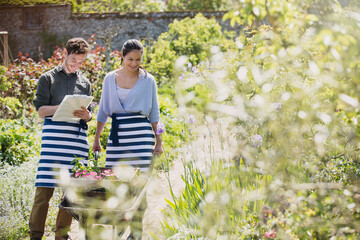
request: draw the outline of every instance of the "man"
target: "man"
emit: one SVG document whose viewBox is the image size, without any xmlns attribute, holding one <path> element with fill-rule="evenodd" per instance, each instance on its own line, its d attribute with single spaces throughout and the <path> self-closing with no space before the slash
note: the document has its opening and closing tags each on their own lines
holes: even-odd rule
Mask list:
<svg viewBox="0 0 360 240">
<path fill-rule="evenodd" d="M 72 168 L 71 161 L 77 157 L 88 158 L 88 153 L 89 149 L 86 132 L 86 122 L 91 121 L 91 113 L 84 107 L 80 110 L 74 111 L 73 115 L 82 119 L 77 123 L 56 121 L 52 121 L 52 117 L 61 102 L 66 95 L 80 94 L 81 95 L 91 95 L 91 90 L 90 83 L 78 70 L 85 60 L 90 48 L 88 43 L 83 38 L 75 38 L 68 40 L 66 47 L 64 63 L 43 74 L 39 79 L 34 104 L 40 117 L 45 118 L 42 134 L 42 140 L 41 151 L 35 184 L 36 190 L 33 206 L 29 222 L 29 232 L 31 240 L 41 240 L 44 233 L 45 224 L 50 200 L 53 195 L 54 189 L 59 186 L 59 173 L 62 168 L 68 171 Z M 73 217 L 66 210 L 60 209 L 57 216 L 55 234 L 55 240 L 70 239 L 68 235 Z"/>
</svg>

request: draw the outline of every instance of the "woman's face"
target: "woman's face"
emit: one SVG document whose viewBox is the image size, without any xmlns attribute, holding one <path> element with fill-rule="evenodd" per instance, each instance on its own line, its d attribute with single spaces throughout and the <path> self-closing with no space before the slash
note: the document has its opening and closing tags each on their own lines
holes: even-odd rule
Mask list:
<svg viewBox="0 0 360 240">
<path fill-rule="evenodd" d="M 127 70 L 131 72 L 139 71 L 138 70 L 142 61 L 142 51 L 140 50 L 133 50 L 129 52 L 123 57 L 124 66 L 123 67 Z"/>
</svg>

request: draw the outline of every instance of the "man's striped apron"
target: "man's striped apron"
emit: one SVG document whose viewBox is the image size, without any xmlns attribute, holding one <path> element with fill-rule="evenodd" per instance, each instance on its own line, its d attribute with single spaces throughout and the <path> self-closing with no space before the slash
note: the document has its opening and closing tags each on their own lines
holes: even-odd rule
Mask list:
<svg viewBox="0 0 360 240">
<path fill-rule="evenodd" d="M 75 158 L 84 158 L 84 163 L 87 163 L 89 148 L 87 137 L 86 130 L 81 127 L 79 123 L 51 121 L 51 117 L 46 117 L 44 123 L 42 134 L 41 151 L 37 174 L 35 184 L 36 187 L 49 187 L 51 188 L 59 186 L 60 180 L 60 170 L 64 169 L 70 173 L 73 166 L 71 163 Z"/>
</svg>

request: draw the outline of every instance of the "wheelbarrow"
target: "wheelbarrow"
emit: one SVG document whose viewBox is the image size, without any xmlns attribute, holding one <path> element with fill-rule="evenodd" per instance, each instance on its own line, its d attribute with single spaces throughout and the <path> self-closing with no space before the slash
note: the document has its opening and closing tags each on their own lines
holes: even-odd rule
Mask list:
<svg viewBox="0 0 360 240">
<path fill-rule="evenodd" d="M 65 195 L 58 207 L 67 211 L 79 222 L 81 231 L 80 230 L 79 239 L 124 239 L 125 235 L 124 233 L 126 229 L 130 224 L 134 216 L 141 207 L 144 198 L 150 181 L 150 174 L 140 174 L 139 169 L 122 166 L 115 170 L 119 178 L 115 180 L 106 180 L 84 179 L 71 177 L 69 181 L 64 185 Z M 94 232 L 93 227 L 94 223 L 101 226 L 107 225 L 111 225 L 112 231 L 111 236 L 99 236 L 99 232 Z M 97 153 L 95 153 L 95 161 L 97 161 Z M 110 168 L 99 168 L 105 170 Z"/>
</svg>

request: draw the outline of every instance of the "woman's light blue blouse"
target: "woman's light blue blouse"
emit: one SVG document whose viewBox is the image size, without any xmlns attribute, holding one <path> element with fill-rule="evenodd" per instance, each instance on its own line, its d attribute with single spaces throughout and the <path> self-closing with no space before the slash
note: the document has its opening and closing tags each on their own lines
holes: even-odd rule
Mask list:
<svg viewBox="0 0 360 240">
<path fill-rule="evenodd" d="M 105 77 L 103 84 L 102 93 L 101 97 L 97 116 L 97 120 L 101 122 L 106 123 L 108 117 L 111 117 L 112 113 L 140 113 L 148 117 L 151 123 L 159 121 L 160 117 L 160 113 L 158 103 L 157 88 L 156 83 L 154 77 L 149 73 L 145 73 L 142 69 L 139 78 L 134 86 L 130 91 L 124 101 L 121 101 L 117 92 L 117 87 L 115 79 L 115 71 L 109 72 Z"/>
</svg>

